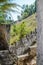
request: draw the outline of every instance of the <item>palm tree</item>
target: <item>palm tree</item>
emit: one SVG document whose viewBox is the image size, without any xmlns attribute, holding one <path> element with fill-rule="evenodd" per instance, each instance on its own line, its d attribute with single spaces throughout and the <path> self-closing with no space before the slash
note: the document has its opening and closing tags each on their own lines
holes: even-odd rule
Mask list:
<svg viewBox="0 0 43 65">
<path fill-rule="evenodd" d="M 2 23 L 7 21 L 5 20 L 9 21 L 7 20 L 11 20 L 12 16 L 11 17 L 11 12 L 14 13 L 14 12 L 21 13 L 17 11 L 18 9 L 19 11 L 18 7 L 22 7 L 21 6 L 15 3 L 11 3 L 11 1 L 9 0 L 0 0 L 0 24 L 2 22 Z M 14 9 L 16 8 L 17 10 Z M 9 15 L 9 19 L 8 17 Z M 2 21 L 2 20 L 3 20 L 4 21 Z"/>
</svg>

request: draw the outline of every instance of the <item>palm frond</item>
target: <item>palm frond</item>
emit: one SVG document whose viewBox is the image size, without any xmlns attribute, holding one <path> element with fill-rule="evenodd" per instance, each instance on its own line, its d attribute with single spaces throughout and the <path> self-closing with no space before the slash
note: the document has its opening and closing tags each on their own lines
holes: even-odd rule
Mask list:
<svg viewBox="0 0 43 65">
<path fill-rule="evenodd" d="M 14 3 L 8 3 L 10 4 L 7 3 L 1 6 L 1 10 L 5 11 L 6 10 L 10 9 L 12 7 L 16 8 L 14 7 L 18 6 Z"/>
<path fill-rule="evenodd" d="M 6 21 L 6 17 L 7 15 L 11 15 L 10 12 L 14 13 L 14 12 L 17 12 L 17 13 L 22 14 L 19 12 L 19 8 L 18 7 L 20 7 L 21 8 L 21 6 L 15 3 L 12 3 L 12 2 L 6 2 L 11 0 L 0 0 L 0 14 L 2 15 L 0 16 L 0 20 L 3 20 Z M 15 8 L 17 9 L 16 11 Z M 18 10 L 18 11 L 17 10 Z M 2 12 L 2 13 L 1 13 Z M 11 16 L 12 17 L 12 16 Z"/>
<path fill-rule="evenodd" d="M 0 4 L 1 3 L 8 1 L 9 0 L 0 0 Z"/>
<path fill-rule="evenodd" d="M 8 3 L 1 5 L 1 9 L 4 11 L 9 9 L 12 8 L 16 8 L 17 6 L 20 7 L 21 7 L 21 6 L 15 3 Z"/>
</svg>

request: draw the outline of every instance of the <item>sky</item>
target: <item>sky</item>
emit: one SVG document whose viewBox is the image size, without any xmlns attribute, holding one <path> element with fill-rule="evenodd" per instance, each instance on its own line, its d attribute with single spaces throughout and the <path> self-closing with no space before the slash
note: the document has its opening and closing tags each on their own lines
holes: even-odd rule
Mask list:
<svg viewBox="0 0 43 65">
<path fill-rule="evenodd" d="M 25 5 L 27 4 L 30 5 L 36 1 L 34 0 L 14 0 L 11 2 L 16 3 L 22 6 L 22 5 L 26 4 Z M 12 14 L 12 18 L 15 20 L 13 21 L 17 20 L 17 15 L 21 15 L 18 13 L 10 13 Z M 21 9 L 19 7 L 19 12 L 21 12 Z"/>
</svg>

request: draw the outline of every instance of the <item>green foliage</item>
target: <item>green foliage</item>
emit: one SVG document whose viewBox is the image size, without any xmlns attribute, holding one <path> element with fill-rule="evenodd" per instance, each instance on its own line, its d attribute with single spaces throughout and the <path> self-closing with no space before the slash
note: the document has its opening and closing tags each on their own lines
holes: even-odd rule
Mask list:
<svg viewBox="0 0 43 65">
<path fill-rule="evenodd" d="M 10 21 L 13 20 L 12 17 L 11 12 L 14 13 L 14 12 L 18 12 L 19 11 L 15 10 L 16 7 L 20 7 L 21 6 L 15 3 L 12 3 L 11 0 L 0 0 L 0 23 L 8 23 L 8 22 L 11 23 Z M 3 22 L 3 21 L 4 21 L 5 22 Z"/>
<path fill-rule="evenodd" d="M 17 42 L 19 40 L 20 40 L 28 34 L 30 34 L 31 31 L 34 31 L 37 25 L 36 26 L 36 22 L 35 15 L 37 14 L 34 14 L 29 17 L 20 22 L 15 24 L 12 26 L 11 27 L 11 35 L 10 42 L 11 44 Z"/>
<path fill-rule="evenodd" d="M 23 5 L 22 8 L 23 10 L 21 12 L 21 16 L 19 16 L 18 21 L 20 19 L 24 19 L 36 12 L 36 0 L 34 3 L 29 6 L 27 5 Z"/>
<path fill-rule="evenodd" d="M 25 26 L 26 28 L 26 22 L 24 20 L 20 25 L 20 38 L 22 38 L 26 35 L 26 31 Z"/>
<path fill-rule="evenodd" d="M 7 0 L 0 0 L 1 4 L 3 2 L 9 1 Z"/>
</svg>

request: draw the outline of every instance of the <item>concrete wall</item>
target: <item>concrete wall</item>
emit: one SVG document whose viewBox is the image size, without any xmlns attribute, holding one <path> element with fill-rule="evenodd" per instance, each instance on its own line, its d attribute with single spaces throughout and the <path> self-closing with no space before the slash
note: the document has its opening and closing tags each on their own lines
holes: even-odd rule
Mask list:
<svg viewBox="0 0 43 65">
<path fill-rule="evenodd" d="M 37 32 L 37 65 L 43 65 L 43 0 L 37 0 L 37 4 L 36 2 L 37 6 L 37 27 L 38 25 Z"/>
</svg>

